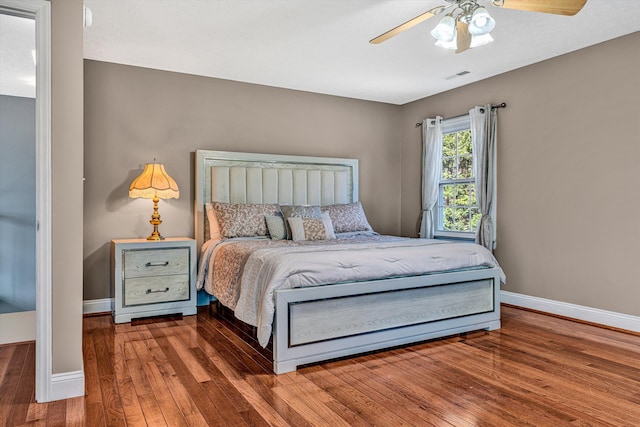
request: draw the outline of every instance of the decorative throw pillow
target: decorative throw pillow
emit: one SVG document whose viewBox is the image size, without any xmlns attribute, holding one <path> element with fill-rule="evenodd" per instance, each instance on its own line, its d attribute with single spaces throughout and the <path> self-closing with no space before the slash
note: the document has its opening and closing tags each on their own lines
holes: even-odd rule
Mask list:
<svg viewBox="0 0 640 427">
<path fill-rule="evenodd" d="M 220 227 L 220 233 L 222 238 L 247 237 L 266 236 L 268 232 L 265 217 L 267 215 L 276 215 L 280 213 L 279 205 L 275 204 L 247 204 L 235 203 L 213 202 L 212 207 Z"/>
<path fill-rule="evenodd" d="M 217 219 L 215 215 L 215 212 L 211 203 L 207 203 L 205 207 L 206 208 L 206 212 L 208 223 L 208 227 L 210 239 L 214 239 L 216 240 L 221 238 L 220 227 Z"/>
<path fill-rule="evenodd" d="M 293 217 L 288 219 L 292 234 L 292 238 L 294 241 L 315 240 L 320 240 L 335 239 L 335 235 L 333 230 L 333 226 L 328 215 L 322 215 L 322 218 L 305 218 Z"/>
<path fill-rule="evenodd" d="M 328 213 L 333 223 L 335 233 L 339 233 L 361 231 L 372 231 L 372 228 L 368 222 L 361 204 L 359 201 L 351 204 L 340 204 L 323 206 L 321 210 Z"/>
<path fill-rule="evenodd" d="M 301 218 L 321 218 L 321 210 L 319 206 L 309 206 L 285 205 L 280 207 L 282 212 L 287 233 L 287 239 L 291 239 L 292 237 L 290 226 L 287 219 L 294 217 Z"/>
<path fill-rule="evenodd" d="M 284 218 L 280 215 L 266 215 L 265 218 L 269 234 L 272 240 L 287 240 L 287 229 L 285 225 Z"/>
</svg>

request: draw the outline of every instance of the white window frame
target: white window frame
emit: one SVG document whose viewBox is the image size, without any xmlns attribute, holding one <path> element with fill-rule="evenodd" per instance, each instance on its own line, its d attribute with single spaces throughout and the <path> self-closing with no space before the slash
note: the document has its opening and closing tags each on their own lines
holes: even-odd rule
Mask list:
<svg viewBox="0 0 640 427">
<path fill-rule="evenodd" d="M 469 240 L 475 240 L 475 230 L 466 232 L 456 231 L 447 231 L 443 230 L 443 215 L 441 214 L 443 206 L 443 193 L 442 188 L 443 184 L 458 184 L 471 183 L 475 185 L 475 177 L 465 179 L 443 180 L 441 176 L 438 185 L 438 202 L 434 214 L 435 223 L 434 238 L 449 238 Z M 468 114 L 460 116 L 444 119 L 442 123 L 442 135 L 466 130 L 470 130 L 470 118 Z"/>
</svg>

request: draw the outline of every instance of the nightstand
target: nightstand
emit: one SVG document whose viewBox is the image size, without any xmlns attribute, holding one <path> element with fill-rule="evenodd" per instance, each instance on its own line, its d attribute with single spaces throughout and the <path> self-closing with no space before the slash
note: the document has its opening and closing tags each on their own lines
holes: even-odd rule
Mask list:
<svg viewBox="0 0 640 427">
<path fill-rule="evenodd" d="M 196 315 L 196 243 L 194 239 L 186 238 L 168 238 L 160 241 L 151 241 L 144 239 L 120 239 L 111 241 L 111 269 L 114 300 L 113 315 L 115 323 L 129 322 L 134 318 L 171 314 Z"/>
</svg>

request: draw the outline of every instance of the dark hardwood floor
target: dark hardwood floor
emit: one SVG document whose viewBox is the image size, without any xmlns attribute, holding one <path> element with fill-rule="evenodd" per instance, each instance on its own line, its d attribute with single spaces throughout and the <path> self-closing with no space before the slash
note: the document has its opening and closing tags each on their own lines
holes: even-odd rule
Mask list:
<svg viewBox="0 0 640 427">
<path fill-rule="evenodd" d="M 131 324 L 113 325 L 110 315 L 85 317 L 83 346 L 86 378 L 86 396 L 44 404 L 34 404 L 34 343 L 0 346 L 0 425 L 93 426 L 184 426 L 188 425 L 361 426 L 640 426 L 640 336 L 597 327 L 504 306 L 502 330 L 474 333 L 303 368 L 294 373 L 277 376 L 271 373 L 268 361 L 241 340 L 222 322 L 205 311 L 196 316 L 135 321 Z"/>
</svg>

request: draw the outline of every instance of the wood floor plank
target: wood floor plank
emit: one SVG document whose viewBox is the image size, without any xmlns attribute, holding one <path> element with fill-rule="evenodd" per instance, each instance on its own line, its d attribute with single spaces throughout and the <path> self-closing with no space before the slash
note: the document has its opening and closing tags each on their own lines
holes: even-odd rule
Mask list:
<svg viewBox="0 0 640 427">
<path fill-rule="evenodd" d="M 63 400 L 56 401 L 47 403 L 47 408 L 46 427 L 64 427 L 66 424 L 66 402 Z"/>
<path fill-rule="evenodd" d="M 18 391 L 18 386 L 20 382 L 20 378 L 26 363 L 26 359 L 28 355 L 30 346 L 27 342 L 16 345 L 12 352 L 8 364 L 0 381 L 0 420 L 8 420 Z"/>
<path fill-rule="evenodd" d="M 175 333 L 166 335 L 167 339 L 176 353 L 180 358 L 196 381 L 200 383 L 211 381 L 211 378 L 204 367 L 202 367 L 198 360 L 196 360 L 190 350 L 193 347 L 185 342 L 185 334 L 188 338 L 188 333 L 181 329 L 176 329 Z"/>
<path fill-rule="evenodd" d="M 351 369 L 345 372 L 341 372 L 339 376 L 368 396 L 374 395 L 379 396 L 376 401 L 381 403 L 388 411 L 393 412 L 407 421 L 417 425 L 433 425 L 472 426 L 473 423 L 443 408 L 443 403 L 436 393 L 431 393 L 423 387 L 415 387 L 414 382 L 407 382 L 401 387 L 395 387 L 396 381 L 386 381 L 387 373 L 375 372 L 379 369 L 367 369 L 362 365 L 363 369 Z"/>
<path fill-rule="evenodd" d="M 204 385 L 207 390 L 210 398 L 215 404 L 219 411 L 221 416 L 224 416 L 224 411 L 232 407 L 248 424 L 256 426 L 264 425 L 268 425 L 264 418 L 260 415 L 240 392 L 232 384 L 212 362 L 199 347 L 195 347 L 190 349 L 193 357 L 207 372 L 211 379 Z"/>
<path fill-rule="evenodd" d="M 333 397 L 334 401 L 328 401 L 329 406 L 338 409 L 335 411 L 351 425 L 370 425 L 378 423 L 385 425 L 420 425 L 431 426 L 435 425 L 424 420 L 410 412 L 406 412 L 404 407 L 397 405 L 398 401 L 391 404 L 386 396 L 373 389 L 367 387 L 352 378 L 347 374 L 334 367 L 312 367 L 304 369 L 304 375 Z M 341 404 L 337 408 L 336 403 Z"/>
<path fill-rule="evenodd" d="M 451 358 L 446 363 L 456 366 L 468 375 L 478 378 L 490 378 L 495 386 L 508 390 L 508 393 L 524 396 L 536 395 L 536 399 L 525 402 L 525 406 L 533 413 L 532 406 L 537 406 L 539 411 L 547 412 L 555 409 L 569 419 L 574 420 L 581 419 L 591 425 L 608 425 L 591 414 L 593 408 L 583 395 L 586 389 L 580 390 L 578 396 L 574 393 L 569 393 L 562 378 L 546 378 L 542 381 L 536 381 L 540 376 L 535 368 L 519 362 L 512 363 L 501 361 L 501 371 L 496 370 L 492 363 L 480 357 L 480 353 L 486 357 L 486 353 L 479 352 L 479 356 L 472 365 L 460 363 L 460 359 L 455 357 L 455 352 L 460 351 L 459 356 L 465 355 L 463 359 L 468 360 L 469 350 L 451 349 Z M 507 375 L 502 373 L 503 369 L 512 373 Z M 539 419 L 545 419 L 544 415 Z"/>
<path fill-rule="evenodd" d="M 205 345 L 203 351 L 211 362 L 220 372 L 224 377 L 226 381 L 223 385 L 225 392 L 228 392 L 226 385 L 237 391 L 256 412 L 266 421 L 271 425 L 282 426 L 289 425 L 304 426 L 309 425 L 305 421 L 274 394 L 271 387 L 265 383 L 272 384 L 271 378 L 273 378 L 273 374 L 261 374 L 243 377 L 240 377 L 230 364 L 214 349 Z M 289 423 L 285 420 L 291 420 Z"/>
<path fill-rule="evenodd" d="M 138 356 L 145 378 L 148 382 L 166 423 L 171 426 L 186 426 L 187 424 L 181 411 L 172 396 L 157 367 L 145 342 L 141 341 L 136 341 L 132 343 Z"/>
<path fill-rule="evenodd" d="M 324 404 L 328 401 L 320 389 L 310 383 L 306 384 L 298 382 L 285 387 L 281 386 L 275 388 L 274 392 L 280 395 L 283 400 L 309 423 L 316 426 L 323 425 L 342 426 L 349 427 L 347 421 L 341 418 Z"/>
<path fill-rule="evenodd" d="M 543 347 L 531 348 L 524 354 L 519 350 L 509 350 L 508 344 L 500 345 L 501 363 L 512 366 L 520 373 L 527 372 L 526 378 L 529 382 L 532 376 L 545 373 L 545 379 L 544 386 L 536 388 L 538 399 L 548 397 L 564 405 L 577 406 L 583 414 L 596 417 L 601 412 L 607 413 L 617 422 L 634 422 L 640 415 L 640 406 L 636 404 L 637 394 L 632 392 L 638 389 L 638 382 L 630 383 L 626 378 L 611 382 L 603 381 L 602 376 L 587 365 L 581 370 L 571 363 L 574 355 L 566 355 L 562 361 L 548 358 L 548 354 Z M 483 346 L 476 341 L 473 346 L 480 346 L 486 350 L 487 346 Z M 513 345 L 523 346 L 521 342 Z M 459 357 L 466 357 L 467 352 Z"/>
<path fill-rule="evenodd" d="M 127 355 L 127 368 L 130 377 L 147 425 L 162 427 L 167 425 L 161 411 L 161 408 L 157 401 L 145 374 L 135 349 L 134 342 L 137 341 L 137 334 L 131 333 L 127 336 L 131 338 L 133 342 L 125 342 L 125 352 Z"/>
<path fill-rule="evenodd" d="M 25 424 L 30 425 L 35 425 L 39 423 L 44 424 L 46 421 L 47 403 L 36 403 L 35 400 L 30 403 L 25 422 Z"/>
<path fill-rule="evenodd" d="M 218 344 L 213 348 L 209 346 L 204 347 L 206 354 L 221 371 L 247 399 L 253 403 L 258 411 L 265 420 L 271 420 L 272 424 L 281 425 L 307 426 L 311 425 L 283 399 L 273 391 L 274 386 L 291 384 L 295 374 L 275 376 L 253 358 L 245 356 L 247 352 L 255 351 L 249 345 L 241 341 L 236 341 L 232 335 L 223 334 L 219 332 L 224 326 L 207 316 L 198 326 L 198 333 L 206 342 Z M 234 348 L 237 342 L 239 348 Z"/>
<path fill-rule="evenodd" d="M 123 333 L 116 336 L 114 347 L 114 360 L 113 358 L 115 380 L 126 424 L 132 426 L 146 426 L 145 416 L 143 412 L 127 366 L 128 361 L 124 347 L 130 343 L 123 341 L 129 337 Z"/>
<path fill-rule="evenodd" d="M 82 344 L 85 378 L 85 387 L 86 393 L 84 399 L 84 416 L 83 420 L 85 424 L 98 427 L 106 426 L 105 406 L 103 403 L 98 364 L 96 353 L 94 336 L 101 333 L 99 329 L 111 326 L 105 326 L 106 322 L 107 316 L 93 316 L 84 318 L 83 327 L 84 331 Z"/>
<path fill-rule="evenodd" d="M 166 330 L 156 329 L 152 329 L 152 333 L 158 346 L 161 348 L 177 377 L 180 377 L 180 384 L 173 384 L 179 389 L 184 389 L 183 402 L 188 395 L 190 401 L 197 409 L 197 411 L 209 425 L 214 425 L 220 421 L 219 414 L 216 408 L 216 403 L 210 399 L 210 394 L 206 392 L 206 387 L 204 387 L 198 382 L 185 362 L 180 356 L 172 344 L 178 344 L 180 340 L 171 341 L 166 334 Z M 235 411 L 226 411 L 227 418 L 225 421 L 230 425 L 246 425 L 243 419 Z M 173 382 L 173 376 L 168 379 Z"/>
<path fill-rule="evenodd" d="M 85 387 L 87 398 L 87 403 L 102 403 L 102 396 L 100 391 L 100 387 L 97 357 L 96 357 L 94 337 L 92 332 L 83 334 L 83 354 L 85 378 Z"/>
<path fill-rule="evenodd" d="M 110 315 L 85 317 L 83 343 L 86 395 L 64 401 L 36 403 L 34 393 L 35 362 L 32 342 L 0 346 L 0 426 L 109 426 L 113 425 L 184 426 L 317 426 L 334 425 L 367 426 L 409 425 L 470 427 L 475 426 L 636 426 L 640 417 L 640 336 L 507 306 L 503 307 L 502 330 L 474 332 L 310 366 L 282 375 L 273 375 L 270 361 L 237 336 L 229 324 L 205 310 L 194 316 L 145 319 L 115 326 Z"/>
<path fill-rule="evenodd" d="M 9 367 L 11 358 L 17 347 L 17 345 L 4 344 L 0 346 L 0 382 L 2 382 L 6 371 Z"/>
<path fill-rule="evenodd" d="M 81 427 L 86 425 L 84 421 L 86 417 L 85 414 L 85 397 L 77 397 L 75 398 L 67 399 L 66 402 L 67 403 L 65 411 L 66 412 L 65 427 Z"/>
<path fill-rule="evenodd" d="M 19 379 L 11 408 L 6 421 L 8 425 L 20 425 L 26 422 L 29 406 L 35 399 L 35 372 L 27 367 L 35 365 L 35 343 L 28 343 L 26 358 L 19 373 Z"/>
</svg>

